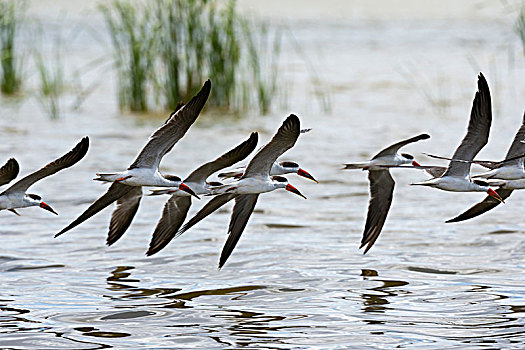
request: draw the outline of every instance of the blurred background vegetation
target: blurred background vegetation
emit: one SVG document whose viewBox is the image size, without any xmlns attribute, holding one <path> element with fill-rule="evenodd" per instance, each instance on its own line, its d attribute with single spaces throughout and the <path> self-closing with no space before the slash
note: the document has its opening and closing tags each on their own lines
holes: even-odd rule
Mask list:
<svg viewBox="0 0 525 350">
<path fill-rule="evenodd" d="M 140 112 L 173 110 L 178 102 L 188 100 L 209 77 L 214 86 L 208 105 L 230 113 L 238 113 L 254 109 L 265 115 L 275 103 L 275 97 L 278 92 L 279 60 L 282 37 L 280 31 L 263 22 L 242 16 L 236 11 L 235 1 L 197 0 L 147 0 L 143 1 L 123 0 L 115 0 L 100 3 L 99 9 L 103 16 L 112 44 L 112 62 L 116 76 L 119 106 L 122 111 Z M 21 92 L 25 71 L 35 72 L 39 79 L 39 86 L 34 94 L 48 115 L 53 118 L 59 117 L 59 97 L 64 91 L 66 79 L 62 67 L 68 43 L 55 39 L 53 52 L 41 45 L 42 39 L 36 40 L 33 49 L 33 61 L 26 60 L 17 48 L 18 30 L 24 23 L 27 1 L 9 0 L 0 0 L 1 92 L 6 95 L 15 95 Z M 41 27 L 34 31 L 37 38 L 42 36 L 45 29 Z M 33 67 L 23 67 L 32 63 Z"/>
<path fill-rule="evenodd" d="M 256 23 L 239 15 L 235 7 L 235 1 L 195 0 L 150 0 L 139 2 L 124 0 L 115 0 L 100 6 L 112 38 L 115 66 L 118 76 L 119 103 L 121 108 L 136 111 L 147 111 L 150 107 L 171 110 L 181 101 L 187 101 L 208 77 L 212 80 L 213 88 L 209 105 L 231 111 L 237 112 L 256 107 L 262 114 L 267 113 L 277 89 L 278 64 L 281 40 L 280 34 L 265 24 Z"/>
<path fill-rule="evenodd" d="M 118 103 L 121 110 L 141 113 L 151 111 L 172 111 L 179 101 L 187 101 L 200 87 L 203 81 L 210 78 L 214 84 L 208 106 L 230 113 L 242 113 L 249 110 L 266 114 L 282 105 L 287 93 L 280 62 L 281 50 L 284 40 L 293 47 L 308 68 L 313 94 L 323 111 L 330 112 L 331 102 L 329 94 L 322 84 L 313 64 L 290 35 L 267 22 L 242 15 L 236 10 L 236 0 L 113 0 L 100 3 L 99 8 L 111 41 L 111 51 L 103 62 L 95 60 L 100 65 L 111 63 L 116 78 Z M 70 80 L 63 68 L 66 64 L 69 41 L 60 39 L 60 34 L 53 40 L 45 39 L 47 45 L 42 45 L 42 34 L 46 29 L 41 27 L 35 31 L 31 59 L 19 49 L 20 29 L 25 26 L 35 25 L 36 20 L 27 21 L 25 14 L 30 0 L 0 0 L 0 90 L 4 96 L 35 96 L 46 113 L 53 118 L 59 117 L 61 96 L 71 88 Z M 522 43 L 525 55 L 525 10 L 521 9 L 514 28 Z M 74 109 L 78 107 L 98 84 L 94 84 L 87 89 L 78 89 Z M 24 82 L 28 75 L 38 76 L 38 86 L 28 93 Z"/>
</svg>

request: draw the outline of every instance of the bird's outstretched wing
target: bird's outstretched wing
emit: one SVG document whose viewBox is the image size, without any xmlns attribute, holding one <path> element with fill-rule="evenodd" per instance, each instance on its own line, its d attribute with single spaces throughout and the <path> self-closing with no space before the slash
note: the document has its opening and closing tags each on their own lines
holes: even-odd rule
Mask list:
<svg viewBox="0 0 525 350">
<path fill-rule="evenodd" d="M 360 248 L 367 246 L 365 249 L 364 254 L 372 247 L 381 232 L 390 208 L 392 201 L 395 183 L 388 170 L 370 170 L 368 176 L 370 184 L 370 197 L 365 227 L 362 238 Z"/>
<path fill-rule="evenodd" d="M 189 209 L 191 205 L 191 196 L 171 196 L 169 200 L 165 203 L 161 219 L 159 220 L 155 229 L 146 255 L 150 256 L 162 250 L 174 237 L 186 218 Z"/>
<path fill-rule="evenodd" d="M 13 158 L 10 158 L 0 169 L 0 186 L 7 184 L 13 180 L 18 175 L 19 171 L 19 165 L 17 161 Z"/>
<path fill-rule="evenodd" d="M 470 160 L 472 161 L 451 158 L 425 153 L 424 154 L 432 158 L 439 159 L 448 160 L 452 161 L 453 160 L 457 162 L 472 163 L 477 164 L 486 168 L 490 169 L 494 169 L 499 168 L 505 165 L 510 165 L 510 163 L 516 161 L 518 162 L 525 157 L 525 153 L 519 154 L 515 156 L 509 157 L 502 161 L 497 161 L 475 160 Z"/>
<path fill-rule="evenodd" d="M 484 200 L 476 204 L 461 214 L 453 218 L 446 221 L 446 223 L 458 222 L 470 219 L 480 215 L 494 208 L 502 202 L 490 196 L 487 196 Z M 499 197 L 504 200 L 510 196 L 513 190 L 505 189 L 499 189 L 495 191 L 501 196 Z"/>
<path fill-rule="evenodd" d="M 300 123 L 299 119 L 296 115 L 292 114 L 288 116 L 270 142 L 257 152 L 256 154 L 247 166 L 243 177 L 246 177 L 258 175 L 268 175 L 274 162 L 286 151 L 294 146 L 295 143 L 300 134 Z"/>
<path fill-rule="evenodd" d="M 213 161 L 204 164 L 191 173 L 184 181 L 187 182 L 194 182 L 198 183 L 203 182 L 212 174 L 219 170 L 230 166 L 246 158 L 256 147 L 258 140 L 258 132 L 253 132 L 248 139 L 243 142 L 233 149 L 222 155 Z"/>
<path fill-rule="evenodd" d="M 228 233 L 228 237 L 221 253 L 219 264 L 219 269 L 223 267 L 239 240 L 255 207 L 259 194 L 246 194 L 237 196 L 236 198 L 229 225 Z"/>
<path fill-rule="evenodd" d="M 138 209 L 142 196 L 142 186 L 132 186 L 131 190 L 117 200 L 117 207 L 113 212 L 111 217 L 109 230 L 106 243 L 109 247 L 122 237 L 130 225 Z"/>
<path fill-rule="evenodd" d="M 124 196 L 129 192 L 133 190 L 134 186 L 127 185 L 117 182 L 113 182 L 109 188 L 108 188 L 107 192 L 94 202 L 76 219 L 54 236 L 55 238 L 75 227 L 99 212 L 120 198 Z"/>
<path fill-rule="evenodd" d="M 59 171 L 72 166 L 83 158 L 87 152 L 89 147 L 89 137 L 84 137 L 73 149 L 61 157 L 49 163 L 37 171 L 24 177 L 3 192 L 5 194 L 16 192 L 24 192 L 33 184 L 38 181 Z"/>
<path fill-rule="evenodd" d="M 411 143 L 430 138 L 430 135 L 426 134 L 420 134 L 418 135 L 413 137 L 396 143 L 382 150 L 371 159 L 375 159 L 384 156 L 393 155 L 398 152 L 399 149 L 404 146 Z"/>
<path fill-rule="evenodd" d="M 214 197 L 203 207 L 176 233 L 176 237 L 181 235 L 196 224 L 215 211 L 237 196 L 237 194 L 226 193 L 228 194 L 224 194 L 218 195 Z"/>
<path fill-rule="evenodd" d="M 525 150 L 525 143 L 521 142 L 525 139 L 525 113 L 524 113 L 521 127 L 519 128 L 507 153 L 504 161 L 510 162 L 514 162 L 521 165 L 523 167 L 524 162 Z"/>
<path fill-rule="evenodd" d="M 467 133 L 451 158 L 455 159 L 471 161 L 486 144 L 488 141 L 492 118 L 491 105 L 491 97 L 488 85 L 486 80 L 481 72 L 478 77 L 478 90 L 475 95 L 473 102 Z M 469 175 L 471 163 L 451 160 L 447 170 L 443 176 L 459 176 L 464 177 Z"/>
<path fill-rule="evenodd" d="M 207 100 L 211 90 L 211 81 L 207 80 L 200 91 L 186 104 L 178 108 L 162 126 L 152 133 L 147 143 L 143 148 L 134 162 L 130 165 L 129 169 L 141 167 L 148 168 L 158 168 L 161 160 L 185 134 L 189 128 L 195 121 L 203 108 Z"/>
</svg>

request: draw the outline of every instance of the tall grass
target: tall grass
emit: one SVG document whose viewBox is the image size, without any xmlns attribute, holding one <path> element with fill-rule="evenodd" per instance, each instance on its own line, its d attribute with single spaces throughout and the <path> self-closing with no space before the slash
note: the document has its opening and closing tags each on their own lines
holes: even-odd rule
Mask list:
<svg viewBox="0 0 525 350">
<path fill-rule="evenodd" d="M 234 96 L 239 88 L 235 72 L 241 58 L 241 44 L 239 40 L 240 21 L 235 9 L 235 1 L 223 2 L 220 7 L 217 1 L 190 0 L 164 0 L 153 3 L 160 29 L 159 38 L 160 43 L 159 76 L 166 77 L 156 85 L 164 92 L 166 108 L 173 109 L 179 101 L 188 99 L 206 78 L 210 77 L 214 84 L 210 101 L 211 105 L 231 109 Z"/>
<path fill-rule="evenodd" d="M 205 79 L 210 78 L 214 85 L 209 105 L 236 112 L 258 107 L 263 114 L 268 112 L 277 90 L 278 59 L 280 52 L 280 38 L 277 34 L 271 43 L 268 27 L 260 27 L 240 16 L 236 10 L 235 1 L 201 0 L 145 0 L 141 2 L 126 0 L 115 0 L 101 8 L 110 32 L 118 75 L 120 108 L 135 111 L 144 111 L 149 107 L 145 101 L 153 101 L 156 108 L 173 109 L 179 101 L 186 101 L 200 86 Z"/>
<path fill-rule="evenodd" d="M 0 0 L 0 64 L 1 70 L 0 89 L 3 94 L 15 94 L 20 90 L 21 84 L 21 67 L 20 58 L 16 55 L 15 46 L 15 41 L 19 24 L 26 9 L 26 1 L 22 0 Z"/>
<path fill-rule="evenodd" d="M 148 83 L 153 73 L 153 66 L 156 56 L 155 48 L 156 44 L 157 23 L 152 21 L 153 15 L 151 11 L 151 6 L 147 6 L 140 3 L 133 4 L 125 0 L 117 0 L 108 5 L 101 5 L 100 7 L 110 32 L 113 46 L 114 58 L 118 76 L 118 98 L 120 108 L 143 112 L 148 110 L 147 95 Z"/>
</svg>

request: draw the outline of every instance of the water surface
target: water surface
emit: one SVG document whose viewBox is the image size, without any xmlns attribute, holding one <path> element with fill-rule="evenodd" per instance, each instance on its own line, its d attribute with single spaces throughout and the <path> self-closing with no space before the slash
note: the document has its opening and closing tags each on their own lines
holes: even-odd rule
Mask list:
<svg viewBox="0 0 525 350">
<path fill-rule="evenodd" d="M 397 183 L 394 202 L 381 237 L 366 256 L 358 251 L 368 200 L 366 173 L 340 171 L 342 162 L 366 160 L 384 146 L 422 132 L 429 132 L 433 138 L 405 148 L 422 163 L 433 163 L 420 152 L 451 155 L 464 133 L 479 70 L 485 73 L 492 91 L 494 114 L 490 143 L 479 155 L 485 159 L 501 159 L 521 122 L 525 92 L 525 61 L 511 25 L 513 17 L 504 6 L 488 17 L 486 8 L 473 7 L 450 16 L 422 16 L 416 10 L 403 17 L 362 16 L 350 20 L 286 16 L 281 22 L 314 66 L 333 103 L 330 115 L 321 110 L 313 92 L 308 64 L 289 41 L 283 52 L 284 84 L 290 92 L 287 109 L 261 117 L 252 112 L 240 119 L 207 112 L 163 161 L 161 170 L 182 176 L 244 140 L 253 129 L 260 132 L 260 144 L 268 140 L 289 112 L 298 114 L 304 127 L 312 127 L 282 159 L 295 160 L 320 180 L 320 185 L 291 175 L 288 179 L 306 195 L 307 201 L 282 190 L 262 195 L 240 243 L 221 272 L 217 270 L 218 257 L 225 239 L 230 208 L 214 214 L 151 258 L 143 256 L 166 197 L 145 197 L 130 229 L 111 249 L 104 245 L 111 209 L 106 210 L 58 239 L 52 237 L 107 189 L 91 180 L 96 172 L 125 169 L 163 118 L 147 118 L 117 113 L 113 81 L 109 78 L 78 111 L 67 110 L 58 122 L 49 121 L 31 99 L 16 106 L 3 98 L 0 110 L 1 162 L 14 155 L 20 163 L 22 176 L 66 152 L 85 134 L 91 137 L 91 151 L 79 164 L 31 187 L 61 214 L 57 217 L 36 208 L 21 210 L 22 218 L 1 211 L 0 284 L 0 347 L 18 349 L 184 348 L 256 348 L 275 349 L 304 348 L 523 349 L 525 342 L 525 226 L 521 208 L 525 194 L 518 191 L 492 212 L 463 224 L 443 223 L 485 196 L 481 194 L 459 194 L 408 186 L 427 177 L 416 171 L 392 171 Z M 71 49 L 70 59 L 76 63 L 108 52 L 87 30 Z M 84 20 L 72 14 L 70 22 L 84 24 Z M 103 33 L 102 23 L 96 21 L 90 25 Z M 203 204 L 194 202 L 191 214 Z"/>
</svg>

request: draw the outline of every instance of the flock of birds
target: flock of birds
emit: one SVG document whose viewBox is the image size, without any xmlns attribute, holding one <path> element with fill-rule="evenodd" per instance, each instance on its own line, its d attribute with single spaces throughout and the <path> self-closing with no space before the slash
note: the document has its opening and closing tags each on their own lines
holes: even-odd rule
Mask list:
<svg viewBox="0 0 525 350">
<path fill-rule="evenodd" d="M 299 119 L 294 113 L 286 118 L 272 139 L 256 153 L 246 167 L 220 173 L 219 178 L 225 179 L 226 183 L 208 182 L 208 177 L 245 159 L 255 150 L 258 140 L 258 132 L 252 132 L 248 139 L 216 159 L 200 166 L 183 180 L 177 176 L 159 173 L 159 166 L 162 159 L 185 134 L 198 117 L 210 94 L 211 84 L 208 79 L 197 94 L 186 104 L 180 104 L 163 125 L 151 134 L 147 143 L 126 171 L 111 173 L 98 173 L 94 180 L 112 183 L 107 191 L 95 201 L 77 218 L 54 236 L 57 237 L 72 229 L 115 202 L 116 206 L 111 216 L 107 241 L 108 246 L 114 244 L 128 229 L 138 209 L 143 193 L 142 186 L 164 187 L 151 191 L 150 195 L 170 195 L 152 236 L 147 255 L 153 255 L 166 247 L 171 240 L 179 236 L 228 202 L 235 200 L 228 229 L 228 236 L 219 260 L 219 268 L 223 267 L 233 251 L 241 236 L 254 209 L 260 194 L 281 188 L 307 199 L 300 191 L 289 183 L 284 174 L 294 173 L 316 182 L 313 176 L 294 162 L 277 162 L 278 158 L 295 144 L 300 134 L 311 129 L 301 129 Z M 412 184 L 459 192 L 485 192 L 489 195 L 484 200 L 447 222 L 458 222 L 478 216 L 495 207 L 509 197 L 513 190 L 525 188 L 525 114 L 521 126 L 504 160 L 499 162 L 474 160 L 475 155 L 487 144 L 492 119 L 490 90 L 484 76 L 480 73 L 478 77 L 478 88 L 473 103 L 467 133 L 451 158 L 429 155 L 431 157 L 449 160 L 449 167 L 423 166 L 416 162 L 413 156 L 399 151 L 405 145 L 430 138 L 429 134 L 422 134 L 396 143 L 382 150 L 367 162 L 346 164 L 344 169 L 360 169 L 368 171 L 370 186 L 370 197 L 368 211 L 360 248 L 366 246 L 364 254 L 374 245 L 384 225 L 392 200 L 395 183 L 390 173 L 389 168 L 408 168 L 424 170 L 433 177 L 429 180 Z M 35 172 L 26 176 L 0 194 L 0 210 L 6 209 L 18 215 L 17 208 L 37 206 L 58 215 L 39 195 L 25 193 L 32 184 L 59 171 L 72 166 L 85 156 L 89 147 L 89 137 L 84 137 L 71 151 Z M 0 169 L 0 186 L 7 184 L 18 176 L 19 166 L 15 159 L 11 158 Z M 199 195 L 213 196 L 193 217 L 184 224 L 191 204 L 191 196 L 200 199 Z M 472 162 L 492 170 L 471 177 L 470 170 Z"/>
</svg>

